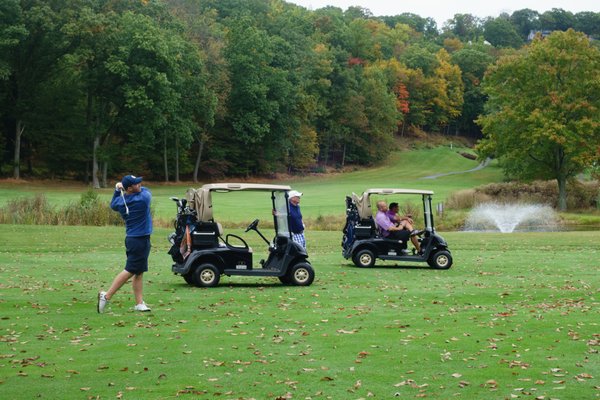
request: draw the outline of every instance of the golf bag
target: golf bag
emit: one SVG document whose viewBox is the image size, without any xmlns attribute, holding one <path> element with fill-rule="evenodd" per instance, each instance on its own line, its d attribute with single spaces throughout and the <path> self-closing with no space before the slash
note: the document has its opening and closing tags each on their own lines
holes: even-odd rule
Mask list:
<svg viewBox="0 0 600 400">
<path fill-rule="evenodd" d="M 186 206 L 186 200 L 182 200 L 178 202 L 178 207 L 177 216 L 174 223 L 175 232 L 171 234 L 170 239 L 172 246 L 168 252 L 171 256 L 174 262 L 180 263 L 184 261 L 192 250 L 191 234 L 195 229 L 197 222 L 196 211 Z"/>
<path fill-rule="evenodd" d="M 346 249 L 350 248 L 355 240 L 355 227 L 359 224 L 360 220 L 358 210 L 351 197 L 346 196 L 346 221 L 345 225 L 343 229 L 343 234 L 342 247 Z"/>
</svg>

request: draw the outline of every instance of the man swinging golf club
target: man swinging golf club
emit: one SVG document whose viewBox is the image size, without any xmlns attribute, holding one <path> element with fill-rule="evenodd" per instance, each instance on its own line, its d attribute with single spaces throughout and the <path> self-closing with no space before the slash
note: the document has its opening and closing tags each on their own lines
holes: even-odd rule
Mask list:
<svg viewBox="0 0 600 400">
<path fill-rule="evenodd" d="M 138 311 L 151 311 L 143 299 L 143 273 L 148 270 L 148 258 L 151 246 L 150 241 L 150 236 L 152 232 L 152 220 L 150 211 L 151 197 L 151 192 L 141 185 L 142 178 L 131 175 L 126 175 L 121 182 L 116 182 L 115 191 L 110 205 L 113 210 L 119 212 L 125 222 L 126 230 L 125 244 L 127 259 L 125 268 L 114 279 L 108 291 L 100 291 L 98 295 L 97 312 L 103 313 L 107 304 L 115 293 L 131 278 L 136 305 L 134 309 Z"/>
</svg>

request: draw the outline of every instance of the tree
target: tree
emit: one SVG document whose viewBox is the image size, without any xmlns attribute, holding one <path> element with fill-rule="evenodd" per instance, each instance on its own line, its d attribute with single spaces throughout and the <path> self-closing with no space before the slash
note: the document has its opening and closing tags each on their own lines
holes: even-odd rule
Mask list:
<svg viewBox="0 0 600 400">
<path fill-rule="evenodd" d="M 459 38 L 464 42 L 475 41 L 482 35 L 481 21 L 476 17 L 470 14 L 455 14 L 453 18 L 446 21 L 443 27 L 443 31 L 447 34 L 452 34 Z"/>
<path fill-rule="evenodd" d="M 543 13 L 540 17 L 540 24 L 542 29 L 554 31 L 555 30 L 566 31 L 566 30 L 575 26 L 575 18 L 572 12 L 559 8 L 552 8 L 552 9 Z"/>
<path fill-rule="evenodd" d="M 481 82 L 487 69 L 494 61 L 493 57 L 486 53 L 477 49 L 471 45 L 452 54 L 452 62 L 460 67 L 464 88 L 464 102 L 460 118 L 458 121 L 458 126 L 462 133 L 466 133 L 477 137 L 480 133 L 480 128 L 474 123 L 477 116 L 483 113 L 483 109 L 486 98 L 481 89 Z"/>
<path fill-rule="evenodd" d="M 203 0 L 169 0 L 171 12 L 179 18 L 186 26 L 186 36 L 202 50 L 204 62 L 209 78 L 207 79 L 204 99 L 206 104 L 194 113 L 197 126 L 194 132 L 197 148 L 192 178 L 194 182 L 198 182 L 200 169 L 206 148 L 215 132 L 213 130 L 217 119 L 223 120 L 227 112 L 226 104 L 231 90 L 226 62 L 223 55 L 223 48 L 225 44 L 225 38 L 224 27 L 216 20 L 217 12 L 214 8 L 202 10 Z"/>
<path fill-rule="evenodd" d="M 392 28 L 399 24 L 407 25 L 415 31 L 421 33 L 428 38 L 434 39 L 438 36 L 437 25 L 433 18 L 424 18 L 412 13 L 403 13 L 399 15 L 389 16 L 383 16 L 378 18 Z"/>
<path fill-rule="evenodd" d="M 578 31 L 580 31 L 597 39 L 600 37 L 600 13 L 590 12 L 582 12 L 575 14 L 575 24 L 573 28 Z"/>
<path fill-rule="evenodd" d="M 438 66 L 435 71 L 434 77 L 435 81 L 436 95 L 433 99 L 434 118 L 430 123 L 441 127 L 448 126 L 450 122 L 459 117 L 463 104 L 463 94 L 464 86 L 461 77 L 461 72 L 459 67 L 451 63 L 449 54 L 444 49 L 440 49 L 436 55 L 438 62 Z"/>
<path fill-rule="evenodd" d="M 66 51 L 69 44 L 62 36 L 60 30 L 65 21 L 67 7 L 61 1 L 51 2 L 36 0 L 21 2 L 18 7 L 14 0 L 2 2 L 0 21 L 3 36 L 0 41 L 0 48 L 4 48 L 3 55 L 0 59 L 0 79 L 4 79 L 2 94 L 6 103 L 6 108 L 3 113 L 11 120 L 11 124 L 14 131 L 14 142 L 13 175 L 15 179 L 20 179 L 21 149 L 21 142 L 29 119 L 35 111 L 32 107 L 41 85 L 49 79 L 60 58 Z"/>
<path fill-rule="evenodd" d="M 510 22 L 514 25 L 515 29 L 520 36 L 522 40 L 526 40 L 531 31 L 536 31 L 540 30 L 539 16 L 540 16 L 538 12 L 530 9 L 522 9 L 516 11 L 512 13 L 510 17 Z"/>
<path fill-rule="evenodd" d="M 495 47 L 507 47 L 518 48 L 522 46 L 524 42 L 516 31 L 514 27 L 508 19 L 509 18 L 502 17 L 488 19 L 484 24 L 484 38 Z"/>
<path fill-rule="evenodd" d="M 566 32 L 555 32 L 544 39 L 538 38 L 516 55 L 501 58 L 485 77 L 484 89 L 489 98 L 485 108 L 487 113 L 478 119 L 485 137 L 478 145 L 481 157 L 494 156 L 498 158 L 506 174 L 520 178 L 547 178 L 556 179 L 559 190 L 559 209 L 566 210 L 566 181 L 600 160 L 598 145 L 600 141 L 600 51 L 591 45 L 587 37 L 570 29 Z"/>
</svg>

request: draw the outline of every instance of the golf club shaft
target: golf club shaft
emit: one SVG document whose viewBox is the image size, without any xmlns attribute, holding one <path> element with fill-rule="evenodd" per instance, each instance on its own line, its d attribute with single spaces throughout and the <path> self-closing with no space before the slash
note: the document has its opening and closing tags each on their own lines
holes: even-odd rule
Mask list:
<svg viewBox="0 0 600 400">
<path fill-rule="evenodd" d="M 126 211 L 126 215 L 130 214 L 129 213 L 129 210 L 125 199 L 124 190 L 121 189 L 120 192 L 121 192 L 121 196 L 123 200 L 125 207 Z"/>
</svg>

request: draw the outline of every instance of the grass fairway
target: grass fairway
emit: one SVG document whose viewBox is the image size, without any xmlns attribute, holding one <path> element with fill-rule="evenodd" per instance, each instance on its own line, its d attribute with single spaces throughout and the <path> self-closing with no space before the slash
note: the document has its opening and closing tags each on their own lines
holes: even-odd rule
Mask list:
<svg viewBox="0 0 600 400">
<path fill-rule="evenodd" d="M 309 255 L 318 276 L 311 287 L 282 286 L 278 280 L 224 277 L 217 288 L 200 289 L 187 286 L 182 278 L 171 275 L 165 229 L 155 230 L 150 270 L 145 279 L 146 300 L 154 312 L 143 314 L 130 311 L 133 304 L 130 286 L 124 287 L 112 300 L 108 314 L 100 315 L 95 311 L 97 290 L 108 285 L 123 264 L 123 227 L 14 226 L 0 225 L 0 345 L 0 387 L 2 399 L 44 399 L 101 398 L 158 399 L 177 398 L 266 399 L 460 398 L 465 399 L 599 399 L 600 350 L 600 275 L 600 232 L 502 234 L 442 233 L 449 243 L 455 262 L 451 270 L 441 271 L 382 263 L 372 270 L 357 269 L 340 256 L 340 232 L 308 232 Z M 233 231 L 250 240 L 259 259 L 267 255 L 255 235 Z"/>
<path fill-rule="evenodd" d="M 302 212 L 306 219 L 313 220 L 322 217 L 335 216 L 341 218 L 345 213 L 345 196 L 355 192 L 360 193 L 367 188 L 386 187 L 397 187 L 434 190 L 436 202 L 442 202 L 451 192 L 502 180 L 502 171 L 494 164 L 480 171 L 456 175 L 445 176 L 432 180 L 423 178 L 435 174 L 456 171 L 465 171 L 476 167 L 479 163 L 461 156 L 459 152 L 468 149 L 447 146 L 399 152 L 394 152 L 385 163 L 374 168 L 364 169 L 342 174 L 315 175 L 268 181 L 274 184 L 288 184 L 305 194 L 302 200 Z M 63 207 L 71 202 L 77 202 L 82 194 L 88 189 L 85 185 L 76 183 L 36 182 L 18 182 L 6 181 L 0 183 L 0 208 L 12 199 L 33 196 L 42 192 L 52 206 Z M 242 221 L 246 225 L 253 220 L 248 215 L 262 215 L 270 210 L 269 199 L 262 194 L 252 193 L 245 193 L 241 196 L 235 193 L 225 194 L 217 194 L 215 196 L 215 212 L 221 222 L 233 222 Z M 168 199 L 172 196 L 184 198 L 188 187 L 201 187 L 202 183 L 163 184 L 156 182 L 145 182 L 153 194 L 153 208 L 156 221 L 172 221 L 175 216 L 176 209 L 174 203 Z M 97 190 L 102 199 L 108 202 L 113 193 L 112 186 L 115 182 L 110 182 L 110 188 Z M 236 178 L 224 181 L 237 182 Z"/>
</svg>

